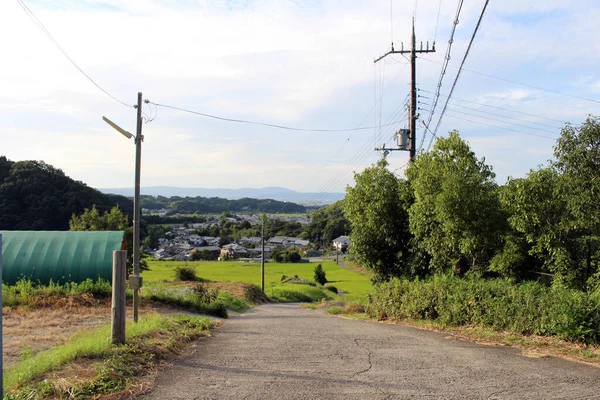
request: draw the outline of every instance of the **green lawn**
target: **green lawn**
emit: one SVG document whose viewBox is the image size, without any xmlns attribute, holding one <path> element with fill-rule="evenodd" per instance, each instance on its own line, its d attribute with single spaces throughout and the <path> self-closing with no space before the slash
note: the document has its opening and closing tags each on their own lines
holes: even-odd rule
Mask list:
<svg viewBox="0 0 600 400">
<path fill-rule="evenodd" d="M 148 260 L 150 270 L 141 272 L 145 283 L 169 281 L 174 281 L 175 275 L 174 269 L 181 264 L 194 267 L 198 276 L 204 279 L 216 281 L 244 282 L 261 286 L 261 267 L 260 263 L 229 261 L 215 261 L 211 262 L 205 261 L 190 262 L 160 261 Z M 362 297 L 371 290 L 370 280 L 369 276 L 341 268 L 333 262 L 321 262 L 327 278 L 330 284 L 335 286 L 340 290 L 353 296 Z M 317 263 L 270 263 L 265 263 L 265 291 L 268 295 L 274 286 L 279 284 L 283 275 L 290 277 L 297 276 L 312 281 L 314 278 L 314 269 Z"/>
</svg>

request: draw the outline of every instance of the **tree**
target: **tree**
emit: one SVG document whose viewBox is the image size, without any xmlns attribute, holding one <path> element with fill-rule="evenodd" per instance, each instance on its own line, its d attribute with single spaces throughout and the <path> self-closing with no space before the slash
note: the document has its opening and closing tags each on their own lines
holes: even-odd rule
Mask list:
<svg viewBox="0 0 600 400">
<path fill-rule="evenodd" d="M 281 245 L 277 245 L 271 250 L 270 255 L 271 259 L 272 259 L 279 263 L 284 262 L 285 259 L 285 255 L 283 247 Z"/>
<path fill-rule="evenodd" d="M 452 131 L 447 138 L 438 139 L 432 151 L 419 156 L 413 164 L 407 169 L 406 174 L 414 191 L 414 202 L 410 208 L 410 230 L 415 237 L 415 244 L 431 257 L 430 265 L 434 271 L 441 271 L 454 266 L 460 274 L 475 266 L 480 272 L 484 271 L 505 228 L 497 194 L 497 188 L 492 170 L 483 160 L 478 160 L 468 144 L 462 140 L 457 131 Z"/>
<path fill-rule="evenodd" d="M 323 269 L 321 264 L 318 264 L 314 269 L 314 280 L 320 284 L 324 286 L 326 282 L 327 283 L 326 273 Z"/>
<path fill-rule="evenodd" d="M 69 220 L 72 214 L 80 214 L 86 208 L 91 208 L 94 203 L 100 212 L 107 211 L 116 204 L 131 205 L 132 201 L 120 196 L 107 196 L 98 191 L 68 177 L 61 171 L 41 161 L 27 161 L 11 162 L 4 157 L 0 157 L 0 229 L 11 230 L 69 230 Z"/>
<path fill-rule="evenodd" d="M 566 178 L 564 182 L 568 195 L 567 201 L 568 209 L 573 218 L 573 222 L 577 227 L 585 229 L 591 234 L 598 234 L 600 229 L 600 118 L 591 116 L 580 126 L 565 125 L 554 149 L 555 160 L 554 165 Z"/>
<path fill-rule="evenodd" d="M 284 262 L 295 263 L 300 261 L 302 257 L 301 256 L 298 250 L 294 248 L 288 248 L 285 252 L 284 258 Z"/>
<path fill-rule="evenodd" d="M 504 239 L 504 249 L 496 257 L 508 258 L 514 265 L 507 264 L 503 267 L 514 270 L 522 267 L 529 269 L 538 266 L 546 272 L 555 273 L 555 282 L 573 282 L 577 274 L 574 267 L 575 261 L 573 252 L 575 243 L 576 232 L 571 229 L 567 209 L 567 200 L 565 194 L 565 178 L 555 168 L 549 167 L 530 172 L 526 178 L 510 180 L 501 191 L 501 202 L 508 215 L 508 221 L 512 230 L 518 234 L 511 233 L 509 237 Z M 538 262 L 529 262 L 523 265 L 526 255 L 532 255 Z M 526 242 L 528 246 L 523 246 L 520 237 Z"/>
<path fill-rule="evenodd" d="M 91 210 L 86 208 L 80 216 L 73 214 L 69 223 L 71 231 L 110 231 L 127 230 L 129 226 L 128 216 L 122 213 L 118 206 L 113 207 L 111 210 L 101 215 L 94 204 Z"/>
<path fill-rule="evenodd" d="M 387 162 L 383 158 L 377 164 L 365 169 L 362 173 L 354 175 L 355 187 L 347 187 L 344 202 L 344 214 L 350 224 L 351 230 L 350 238 L 351 242 L 350 250 L 360 265 L 374 272 L 373 281 L 383 281 L 395 276 L 400 276 L 406 272 L 404 262 L 408 257 L 410 234 L 408 230 L 408 215 L 400 199 L 401 190 L 399 181 L 387 168 Z"/>
</svg>

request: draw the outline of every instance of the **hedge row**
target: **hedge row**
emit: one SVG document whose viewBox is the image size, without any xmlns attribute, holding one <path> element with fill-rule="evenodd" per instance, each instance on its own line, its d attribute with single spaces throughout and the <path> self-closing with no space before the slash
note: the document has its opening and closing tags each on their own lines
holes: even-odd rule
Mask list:
<svg viewBox="0 0 600 400">
<path fill-rule="evenodd" d="M 414 281 L 396 279 L 378 286 L 374 294 L 370 296 L 367 312 L 370 317 L 382 319 L 389 318 L 400 319 L 405 318 L 435 321 L 443 326 L 460 326 L 473 325 L 486 327 L 501 331 L 509 331 L 514 333 L 553 336 L 563 339 L 593 343 L 600 342 L 600 292 L 587 293 L 572 289 L 557 287 L 548 287 L 535 282 L 517 283 L 502 279 L 486 280 L 478 278 L 463 279 L 445 275 L 432 277 L 426 280 Z"/>
</svg>

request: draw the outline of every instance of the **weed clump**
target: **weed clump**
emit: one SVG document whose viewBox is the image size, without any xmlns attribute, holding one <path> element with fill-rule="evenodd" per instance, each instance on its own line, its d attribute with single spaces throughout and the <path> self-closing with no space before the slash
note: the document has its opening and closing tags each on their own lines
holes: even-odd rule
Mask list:
<svg viewBox="0 0 600 400">
<path fill-rule="evenodd" d="M 175 276 L 176 280 L 181 281 L 198 281 L 199 279 L 197 275 L 196 276 L 196 272 L 195 268 L 185 265 L 181 266 L 177 266 L 175 269 Z"/>
<path fill-rule="evenodd" d="M 339 315 L 344 313 L 344 309 L 342 307 L 336 306 L 332 306 L 327 309 L 327 313 L 331 315 Z"/>
</svg>

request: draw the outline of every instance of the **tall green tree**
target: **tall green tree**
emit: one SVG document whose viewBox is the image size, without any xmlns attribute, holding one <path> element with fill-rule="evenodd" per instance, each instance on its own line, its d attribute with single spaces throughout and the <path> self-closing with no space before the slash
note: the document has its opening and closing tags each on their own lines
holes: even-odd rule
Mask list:
<svg viewBox="0 0 600 400">
<path fill-rule="evenodd" d="M 485 269 L 504 228 L 493 171 L 483 160 L 479 160 L 466 142 L 462 140 L 457 131 L 452 131 L 447 138 L 438 139 L 432 151 L 419 155 L 415 162 L 407 169 L 406 174 L 414 192 L 414 202 L 410 208 L 410 230 L 418 247 L 431 257 L 430 262 L 431 268 L 436 271 L 441 271 L 451 268 L 458 268 L 461 272 L 474 267 L 482 273 Z"/>
<path fill-rule="evenodd" d="M 93 205 L 91 210 L 86 208 L 82 214 L 78 216 L 73 214 L 69 223 L 71 231 L 108 231 L 127 230 L 129 227 L 129 223 L 127 215 L 123 214 L 118 206 L 113 207 L 110 211 L 105 212 L 102 214 L 98 211 L 95 205 Z"/>
<path fill-rule="evenodd" d="M 383 158 L 377 164 L 365 169 L 362 173 L 355 173 L 354 177 L 355 183 L 354 187 L 347 187 L 344 202 L 344 213 L 351 227 L 350 241 L 351 240 L 350 250 L 360 265 L 373 271 L 375 281 L 382 281 L 405 274 L 405 261 L 408 256 L 410 237 L 408 229 L 408 214 L 402 206 L 400 184 L 394 174 L 387 170 L 387 162 Z"/>
</svg>

